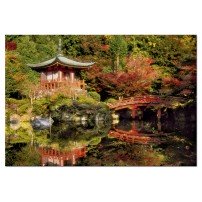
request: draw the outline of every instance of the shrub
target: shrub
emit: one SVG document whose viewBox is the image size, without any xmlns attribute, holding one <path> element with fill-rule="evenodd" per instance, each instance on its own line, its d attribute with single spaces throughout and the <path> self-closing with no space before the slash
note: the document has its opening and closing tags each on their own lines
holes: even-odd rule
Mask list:
<svg viewBox="0 0 202 202">
<path fill-rule="evenodd" d="M 6 99 L 6 106 L 8 111 L 9 109 L 10 113 L 17 113 L 21 115 L 25 113 L 27 113 L 27 112 L 31 105 L 30 106 L 30 101 L 27 99 L 18 100 L 10 98 Z"/>
<path fill-rule="evenodd" d="M 81 96 L 79 96 L 77 100 L 79 102 L 77 103 L 86 104 L 95 104 L 98 102 L 96 100 L 91 97 Z"/>
<path fill-rule="evenodd" d="M 18 107 L 18 113 L 21 115 L 26 114 L 24 113 L 28 113 L 27 112 L 30 107 L 30 103 L 24 103 L 26 104 L 22 104 L 22 105 Z"/>
<path fill-rule="evenodd" d="M 100 95 L 96 92 L 94 91 L 92 91 L 87 94 L 95 100 L 99 102 L 100 100 Z"/>
<path fill-rule="evenodd" d="M 40 154 L 37 149 L 36 149 L 33 147 L 32 147 L 27 146 L 23 147 L 20 151 L 16 153 L 15 158 L 14 166 L 39 166 L 40 164 Z"/>
<path fill-rule="evenodd" d="M 43 98 L 42 98 L 34 101 L 33 104 L 33 112 L 35 115 L 48 114 L 50 110 L 49 108 L 51 104 L 50 99 L 47 97 Z"/>
<path fill-rule="evenodd" d="M 110 98 L 104 102 L 108 103 L 115 103 L 117 100 L 113 98 Z"/>
<path fill-rule="evenodd" d="M 53 111 L 60 107 L 61 106 L 66 105 L 67 106 L 71 106 L 72 104 L 72 99 L 70 98 L 65 97 L 61 96 L 58 96 L 52 103 L 51 101 L 50 110 Z"/>
</svg>

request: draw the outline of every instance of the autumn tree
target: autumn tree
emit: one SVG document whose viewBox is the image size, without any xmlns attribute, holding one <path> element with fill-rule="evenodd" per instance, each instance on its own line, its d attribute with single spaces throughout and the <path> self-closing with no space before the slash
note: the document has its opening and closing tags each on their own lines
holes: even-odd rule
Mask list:
<svg viewBox="0 0 202 202">
<path fill-rule="evenodd" d="M 87 73 L 87 77 L 89 82 L 89 86 L 94 90 L 100 93 L 102 98 L 103 99 L 107 99 L 108 97 L 112 97 L 116 98 L 121 97 L 127 97 L 134 96 L 138 94 L 148 94 L 150 91 L 151 86 L 153 81 L 157 79 L 159 75 L 158 76 L 159 72 L 154 68 L 151 65 L 153 61 L 151 58 L 146 58 L 142 57 L 136 58 L 131 57 L 127 59 L 126 68 L 127 68 L 127 72 L 106 73 L 102 72 L 102 69 L 98 67 L 95 67 Z"/>
<path fill-rule="evenodd" d="M 6 50 L 6 97 L 21 97 L 29 95 L 27 88 L 34 89 L 39 78 L 38 74 L 27 67 L 27 63 L 35 63 L 55 57 L 57 53 L 57 46 L 60 37 L 62 39 L 63 49 L 63 53 L 69 57 L 83 61 L 93 61 L 97 63 L 90 69 L 86 71 L 82 71 L 81 75 L 88 85 L 88 90 L 100 92 L 103 98 L 108 96 L 116 97 L 125 93 L 126 96 L 141 93 L 153 93 L 165 95 L 185 95 L 190 94 L 194 95 L 196 91 L 196 36 L 188 35 L 116 35 L 112 36 L 108 35 L 65 35 L 31 35 L 13 35 L 6 36 L 7 46 L 11 50 Z"/>
</svg>

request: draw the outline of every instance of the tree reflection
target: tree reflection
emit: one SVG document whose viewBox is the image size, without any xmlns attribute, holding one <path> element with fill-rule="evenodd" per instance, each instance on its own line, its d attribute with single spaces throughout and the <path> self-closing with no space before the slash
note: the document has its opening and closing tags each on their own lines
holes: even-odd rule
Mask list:
<svg viewBox="0 0 202 202">
<path fill-rule="evenodd" d="M 113 126 L 109 132 L 108 138 L 103 138 L 101 142 L 97 145 L 89 149 L 87 157 L 79 161 L 77 165 L 93 166 L 91 165 L 98 166 L 163 166 L 196 165 L 196 156 L 195 147 L 192 141 L 186 138 L 183 133 L 180 133 L 180 131 L 176 131 L 175 124 L 171 124 L 169 130 L 163 131 L 165 127 L 164 122 L 160 123 L 160 128 L 158 123 L 150 121 L 136 121 L 124 120 L 119 122 L 119 124 Z M 166 122 L 166 128 L 168 126 Z M 190 127 L 192 127 L 190 122 Z"/>
<path fill-rule="evenodd" d="M 6 127 L 6 165 L 14 165 L 29 166 L 33 165 L 60 166 L 69 166 L 73 165 L 80 166 L 165 166 L 196 165 L 196 149 L 195 142 L 192 136 L 194 136 L 194 123 L 188 122 L 163 121 L 161 123 L 154 121 L 139 121 L 121 120 L 118 124 L 114 125 L 101 121 L 92 124 L 77 122 L 66 122 L 54 124 L 49 128 L 41 130 L 33 130 L 29 123 L 21 123 L 17 128 Z M 188 132 L 193 133 L 188 136 Z"/>
</svg>

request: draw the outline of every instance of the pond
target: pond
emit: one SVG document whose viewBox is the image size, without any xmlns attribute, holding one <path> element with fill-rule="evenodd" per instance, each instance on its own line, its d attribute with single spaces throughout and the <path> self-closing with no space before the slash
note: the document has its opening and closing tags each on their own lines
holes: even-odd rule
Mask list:
<svg viewBox="0 0 202 202">
<path fill-rule="evenodd" d="M 13 124 L 6 129 L 9 134 L 6 139 L 6 165 L 9 166 L 196 166 L 196 114 L 194 108 L 186 110 L 182 109 L 173 111 L 168 109 L 160 121 L 157 120 L 154 115 L 150 115 L 140 120 L 133 120 L 126 118 L 120 119 L 118 123 L 114 124 L 108 123 L 101 121 L 91 124 L 85 122 L 71 122 L 55 123 L 50 127 L 43 129 L 33 129 L 30 123 Z"/>
</svg>

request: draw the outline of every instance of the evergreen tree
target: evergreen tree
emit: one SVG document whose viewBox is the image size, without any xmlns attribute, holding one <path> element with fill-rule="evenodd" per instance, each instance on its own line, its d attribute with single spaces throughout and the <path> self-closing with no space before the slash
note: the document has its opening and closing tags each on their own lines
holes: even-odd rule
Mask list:
<svg viewBox="0 0 202 202">
<path fill-rule="evenodd" d="M 123 57 L 126 56 L 127 52 L 127 44 L 124 38 L 124 36 L 118 35 L 114 35 L 116 36 L 112 36 L 110 42 L 110 50 L 113 62 L 114 69 L 113 67 L 114 72 L 117 72 L 119 70 L 120 66 L 120 61 L 122 61 Z"/>
</svg>

